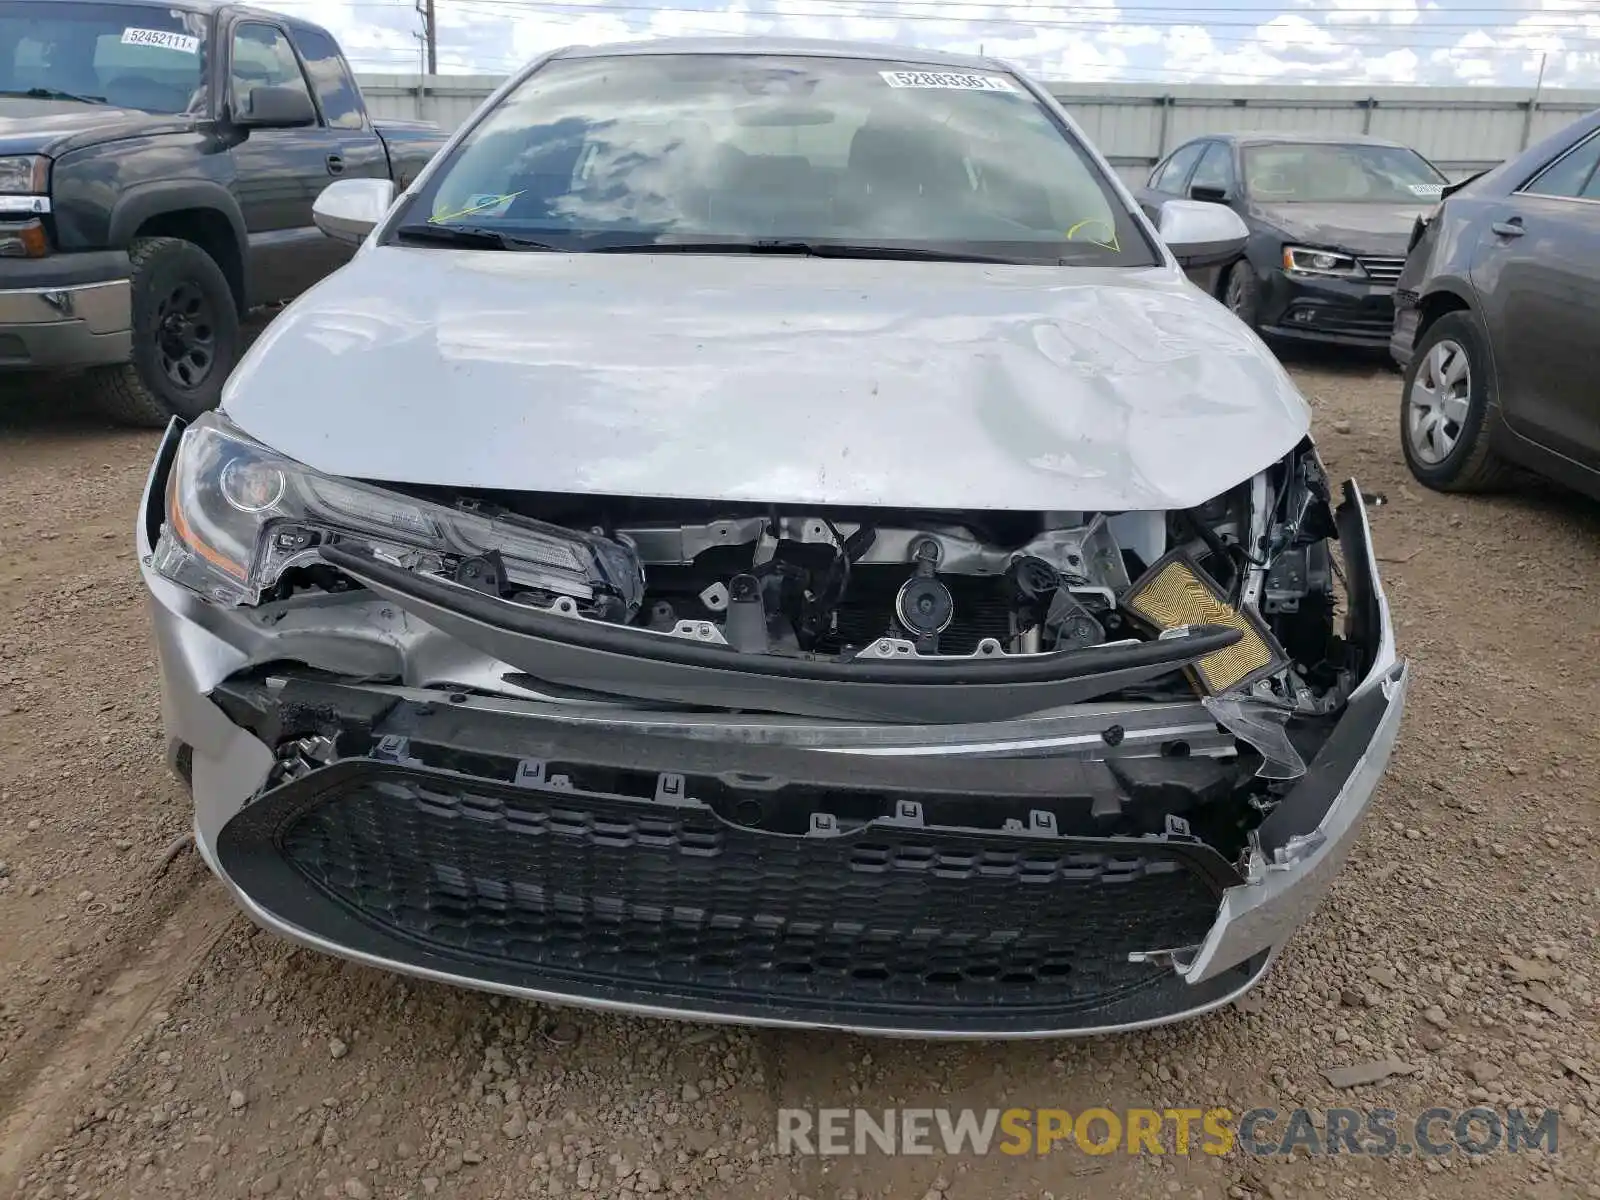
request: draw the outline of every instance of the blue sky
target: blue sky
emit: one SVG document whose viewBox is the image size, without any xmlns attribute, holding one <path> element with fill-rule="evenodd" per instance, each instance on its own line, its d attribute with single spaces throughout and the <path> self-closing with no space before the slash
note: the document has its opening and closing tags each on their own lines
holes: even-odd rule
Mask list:
<svg viewBox="0 0 1600 1200">
<path fill-rule="evenodd" d="M 774 34 L 865 39 L 974 51 L 981 47 L 1048 79 L 1141 82 L 1418 84 L 1532 86 L 1544 56 L 1546 87 L 1600 87 L 1600 0 L 1171 0 L 1016 0 L 1003 4 L 962 3 L 957 0 L 437 0 L 441 72 L 500 74 L 553 46 L 680 34 Z M 266 0 L 265 6 L 297 12 L 332 27 L 361 71 L 415 71 L 418 62 L 414 0 Z"/>
</svg>

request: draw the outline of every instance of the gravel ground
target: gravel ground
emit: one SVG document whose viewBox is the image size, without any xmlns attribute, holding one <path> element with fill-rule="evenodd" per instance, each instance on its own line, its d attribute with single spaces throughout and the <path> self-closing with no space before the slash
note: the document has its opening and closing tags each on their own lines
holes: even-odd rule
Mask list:
<svg viewBox="0 0 1600 1200">
<path fill-rule="evenodd" d="M 1253 996 L 1211 1017 L 1140 1035 L 1036 1044 L 938 1045 L 676 1025 L 547 1009 L 401 980 L 294 949 L 247 926 L 192 854 L 163 855 L 188 822 L 185 796 L 161 768 L 155 668 L 130 549 L 130 524 L 155 436 L 106 430 L 56 385 L 0 392 L 0 962 L 0 1194 L 30 1197 L 220 1196 L 401 1197 L 687 1196 L 956 1199 L 987 1197 L 1600 1196 L 1600 873 L 1594 853 L 1600 778 L 1600 514 L 1594 504 L 1538 485 L 1500 498 L 1444 498 L 1410 484 L 1395 441 L 1396 376 L 1379 366 L 1320 357 L 1290 363 L 1317 410 L 1317 433 L 1330 468 L 1387 499 L 1372 515 L 1403 649 L 1417 669 L 1405 731 L 1364 836 L 1326 903 Z M 1561 1154 L 1420 1160 L 1130 1157 L 797 1159 L 775 1153 L 775 1110 L 782 1106 L 1276 1106 L 1390 1106 L 1403 1114 L 1475 1103 L 1561 1109 Z M 1340 1091 L 1322 1072 L 1388 1058 L 1412 1073 Z"/>
</svg>

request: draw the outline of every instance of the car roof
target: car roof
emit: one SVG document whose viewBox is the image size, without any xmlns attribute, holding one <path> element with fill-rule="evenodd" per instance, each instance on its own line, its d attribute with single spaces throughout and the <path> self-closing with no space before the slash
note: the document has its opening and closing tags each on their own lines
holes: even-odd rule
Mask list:
<svg viewBox="0 0 1600 1200">
<path fill-rule="evenodd" d="M 763 37 L 694 37 L 664 38 L 627 42 L 574 46 L 558 51 L 554 57 L 583 58 L 635 55 L 690 54 L 703 55 L 778 55 L 845 58 L 907 62 L 939 67 L 1009 71 L 1014 69 L 1002 61 L 988 57 L 962 54 L 898 44 L 822 39 Z"/>
<path fill-rule="evenodd" d="M 1404 149 L 1408 148 L 1402 143 L 1366 134 L 1330 132 L 1251 131 L 1211 135 L 1217 140 L 1223 140 L 1242 146 L 1293 144 L 1363 145 Z"/>
<path fill-rule="evenodd" d="M 239 16 L 282 24 L 292 28 L 308 28 L 328 32 L 313 20 L 299 15 L 258 7 L 243 0 L 8 0 L 12 3 L 34 3 L 42 5 L 107 4 L 118 7 L 147 8 L 191 13 L 207 16 L 225 8 Z"/>
<path fill-rule="evenodd" d="M 14 3 L 34 3 L 42 5 L 49 4 L 54 6 L 78 4 L 108 4 L 114 7 L 152 8 L 167 11 L 175 10 L 200 14 L 210 14 L 223 7 L 247 8 L 230 0 L 9 0 Z M 266 15 L 280 17 L 284 14 L 271 13 Z"/>
<path fill-rule="evenodd" d="M 208 13 L 224 6 L 230 0 L 20 0 L 21 3 L 33 3 L 58 5 L 80 3 L 111 4 L 115 6 L 140 7 Z"/>
</svg>

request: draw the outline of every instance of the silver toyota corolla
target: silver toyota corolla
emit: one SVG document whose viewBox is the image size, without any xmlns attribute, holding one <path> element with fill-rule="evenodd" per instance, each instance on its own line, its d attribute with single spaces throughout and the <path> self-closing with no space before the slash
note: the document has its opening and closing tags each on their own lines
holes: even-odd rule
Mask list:
<svg viewBox="0 0 1600 1200">
<path fill-rule="evenodd" d="M 1171 200 L 1153 226 L 1049 94 L 1004 63 L 885 47 L 738 40 L 565 50 L 531 65 L 490 98 L 404 196 L 373 179 L 335 182 L 318 200 L 318 224 L 362 249 L 273 323 L 230 380 L 219 411 L 169 429 L 152 469 L 136 533 L 159 646 L 171 762 L 194 791 L 196 841 L 207 862 L 254 920 L 301 943 L 365 963 L 512 995 L 660 1015 L 935 1036 L 1058 1035 L 1140 1027 L 1215 1008 L 1249 988 L 1326 889 L 1355 835 L 1396 738 L 1406 691 L 1358 489 L 1329 480 L 1308 437 L 1308 406 L 1260 340 L 1185 277 L 1237 255 L 1245 229 L 1225 207 Z"/>
</svg>

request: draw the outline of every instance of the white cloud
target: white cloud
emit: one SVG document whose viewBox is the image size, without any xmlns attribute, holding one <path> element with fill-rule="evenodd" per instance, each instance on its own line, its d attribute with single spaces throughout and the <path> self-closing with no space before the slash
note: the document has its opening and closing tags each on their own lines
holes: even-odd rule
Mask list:
<svg viewBox="0 0 1600 1200">
<path fill-rule="evenodd" d="M 1328 24 L 1411 25 L 1418 20 L 1422 7 L 1417 0 L 1319 0 L 1318 7 L 1324 10 Z"/>
<path fill-rule="evenodd" d="M 1257 27 L 1256 35 L 1262 49 L 1272 55 L 1292 58 L 1302 54 L 1321 59 L 1342 54 L 1342 44 L 1335 42 L 1328 30 L 1299 15 L 1283 14 Z"/>
<path fill-rule="evenodd" d="M 669 7 L 647 12 L 652 0 L 627 0 L 608 12 L 600 0 L 438 0 L 440 70 L 498 75 L 558 45 L 680 35 L 773 35 L 874 41 L 993 54 L 1049 79 L 1092 81 L 1264 83 L 1481 83 L 1530 86 L 1544 54 L 1547 86 L 1600 86 L 1600 0 L 1506 0 L 1517 9 L 1462 8 L 1459 0 L 1231 0 L 1208 25 L 1208 9 L 1197 7 L 1181 24 L 1175 9 L 1122 8 L 1116 0 L 1018 0 L 985 4 L 967 0 L 660 0 Z M 419 21 L 408 0 L 264 0 L 325 24 L 339 37 L 359 70 L 408 73 L 417 70 Z M 1479 29 L 1463 28 L 1465 21 L 1482 20 Z M 1249 10 L 1259 11 L 1260 22 L 1249 24 Z"/>
</svg>

